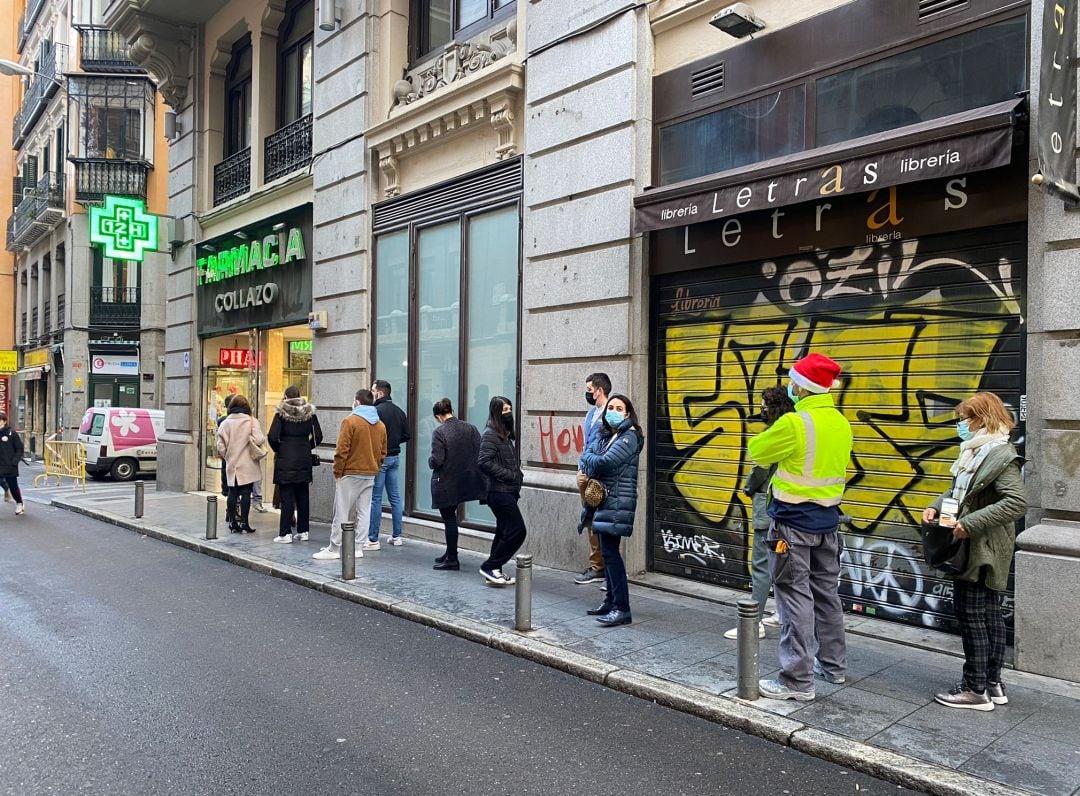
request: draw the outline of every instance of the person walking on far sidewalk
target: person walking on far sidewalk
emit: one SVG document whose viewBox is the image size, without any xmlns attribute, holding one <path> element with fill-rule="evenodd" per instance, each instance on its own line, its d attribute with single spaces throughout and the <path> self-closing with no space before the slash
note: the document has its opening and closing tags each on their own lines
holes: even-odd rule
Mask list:
<svg viewBox="0 0 1080 796">
<path fill-rule="evenodd" d="M 391 400 L 391 384 L 384 380 L 375 380 L 371 390 L 375 397 L 375 407 L 379 418 L 386 428 L 387 450 L 385 459 L 375 479 L 371 499 L 370 516 L 367 528 L 368 538 L 361 548 L 365 550 L 376 550 L 380 549 L 379 534 L 381 525 L 383 492 L 385 487 L 391 508 L 392 524 L 392 533 L 389 543 L 393 546 L 402 546 L 402 526 L 404 507 L 403 495 L 399 487 L 399 472 L 401 445 L 410 442 L 407 414 Z"/>
<path fill-rule="evenodd" d="M 759 638 L 765 638 L 765 623 L 764 612 L 771 585 L 768 550 L 766 539 L 771 520 L 768 515 L 769 489 L 770 482 L 776 470 L 776 464 L 769 467 L 754 466 L 749 474 L 743 488 L 744 494 L 751 498 L 751 529 L 753 536 L 751 551 L 751 567 L 752 599 L 758 604 Z M 771 387 L 763 390 L 761 402 L 761 417 L 767 428 L 771 427 L 779 417 L 794 410 L 794 404 L 783 388 Z M 738 626 L 723 633 L 726 639 L 738 639 Z M 778 617 L 771 616 L 769 626 L 779 627 Z"/>
<path fill-rule="evenodd" d="M 527 530 L 518 506 L 523 479 L 515 443 L 515 423 L 511 400 L 501 396 L 495 396 L 489 402 L 489 417 L 481 441 L 478 457 L 479 469 L 487 479 L 486 502 L 496 517 L 496 529 L 489 556 L 480 568 L 480 573 L 490 585 L 503 586 L 515 583 L 517 579 L 505 575 L 501 569 L 517 552 L 525 541 Z"/>
<path fill-rule="evenodd" d="M 429 466 L 432 471 L 431 490 L 433 507 L 439 510 L 443 520 L 446 540 L 446 551 L 435 560 L 434 570 L 459 570 L 457 513 L 461 504 L 480 499 L 483 494 L 483 482 L 478 463 L 481 435 L 473 425 L 454 416 L 450 398 L 442 398 L 433 405 L 433 413 L 438 424 L 433 433 Z"/>
<path fill-rule="evenodd" d="M 301 542 L 309 539 L 309 486 L 312 480 L 314 450 L 322 441 L 323 435 L 314 406 L 304 400 L 298 387 L 291 385 L 284 391 L 284 397 L 277 407 L 268 436 L 269 444 L 275 454 L 273 482 L 277 486 L 280 503 L 279 530 L 274 542 L 293 543 L 292 531 L 295 511 L 296 535 Z"/>
<path fill-rule="evenodd" d="M 797 411 L 781 416 L 772 426 L 750 440 L 747 452 L 758 467 L 778 466 L 771 483 L 773 497 L 768 509 L 772 522 L 767 537 L 772 579 L 781 625 L 779 656 L 780 672 L 775 679 L 759 681 L 761 694 L 767 698 L 812 701 L 815 696 L 814 674 L 838 685 L 846 679 L 846 651 L 842 607 L 838 593 L 842 542 L 839 535 L 840 510 L 853 441 L 851 425 L 835 406 L 829 391 L 838 384 L 841 367 L 826 356 L 812 352 L 791 367 L 788 393 Z"/>
<path fill-rule="evenodd" d="M 625 395 L 612 395 L 603 408 L 603 426 L 581 458 L 581 465 L 587 478 L 599 480 L 605 489 L 603 501 L 594 511 L 582 510 L 582 524 L 587 518 L 599 539 L 605 566 L 606 598 L 599 607 L 587 611 L 602 626 L 611 627 L 632 622 L 626 568 L 620 552 L 621 539 L 632 535 L 636 510 L 636 495 L 640 454 L 645 442 L 633 405 Z"/>
<path fill-rule="evenodd" d="M 967 570 L 953 578 L 953 606 L 960 627 L 965 658 L 962 681 L 947 693 L 936 694 L 935 701 L 948 707 L 989 711 L 1008 702 L 1001 676 L 1006 650 L 1006 629 L 1001 610 L 1002 595 L 1006 589 L 1014 549 L 1016 520 L 1026 515 L 1027 503 L 1019 456 L 1008 437 L 1015 426 L 1013 417 L 997 395 L 981 391 L 957 406 L 957 430 L 961 440 L 959 459 L 952 465 L 953 486 L 924 511 L 923 522 L 952 526 L 954 539 L 968 539 Z M 942 511 L 946 500 L 950 502 L 949 511 Z"/>
<path fill-rule="evenodd" d="M 257 419 L 253 417 L 250 403 L 244 395 L 236 395 L 230 403 L 227 418 L 219 425 L 217 433 L 217 451 L 224 459 L 228 488 L 227 511 L 230 532 L 255 532 L 249 522 L 253 484 L 261 478 L 261 456 L 257 459 L 257 453 L 266 442 L 266 437 Z"/>
<path fill-rule="evenodd" d="M 335 481 L 335 505 L 329 545 L 314 554 L 313 559 L 324 560 L 339 559 L 342 535 L 342 523 L 355 521 L 358 529 L 367 527 L 375 478 L 387 454 L 387 432 L 374 406 L 374 396 L 369 390 L 363 389 L 356 392 L 352 412 L 342 423 L 339 430 L 333 466 Z M 355 553 L 358 558 L 364 555 L 359 548 Z"/>
<path fill-rule="evenodd" d="M 585 400 L 590 406 L 584 422 L 584 444 L 583 451 L 588 451 L 591 445 L 599 435 L 603 426 L 604 409 L 612 386 L 609 376 L 601 371 L 587 376 L 586 381 Z M 587 532 L 590 549 L 589 565 L 573 580 L 580 585 L 605 581 L 605 565 L 599 538 L 593 531 L 591 521 L 591 510 L 584 504 L 584 489 L 588 479 L 579 460 L 577 483 L 582 505 L 588 515 L 587 520 L 579 529 L 579 533 Z"/>
<path fill-rule="evenodd" d="M 19 466 L 24 454 L 24 447 L 20 436 L 8 423 L 7 415 L 0 411 L 0 480 L 3 484 L 6 498 L 9 494 L 15 501 L 15 515 L 23 515 L 25 511 L 21 490 L 18 482 Z"/>
</svg>

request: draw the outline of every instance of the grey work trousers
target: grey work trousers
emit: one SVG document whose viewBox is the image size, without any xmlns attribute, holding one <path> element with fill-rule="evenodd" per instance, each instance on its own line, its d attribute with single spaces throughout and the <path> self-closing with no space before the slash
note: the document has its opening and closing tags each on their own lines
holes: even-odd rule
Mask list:
<svg viewBox="0 0 1080 796">
<path fill-rule="evenodd" d="M 781 635 L 779 649 L 780 683 L 798 691 L 814 691 L 813 661 L 816 655 L 826 673 L 840 678 L 846 674 L 846 648 L 842 608 L 838 590 L 842 544 L 838 532 L 808 533 L 774 521 L 768 533 L 770 564 L 774 593 L 781 625 Z M 789 545 L 786 553 L 775 553 L 775 542 L 782 539 Z"/>
<path fill-rule="evenodd" d="M 770 571 L 769 549 L 767 543 L 767 537 L 768 529 L 754 529 L 753 530 L 753 540 L 751 554 L 751 581 L 752 587 L 751 598 L 758 603 L 758 622 L 763 619 L 767 600 L 772 582 Z"/>
</svg>

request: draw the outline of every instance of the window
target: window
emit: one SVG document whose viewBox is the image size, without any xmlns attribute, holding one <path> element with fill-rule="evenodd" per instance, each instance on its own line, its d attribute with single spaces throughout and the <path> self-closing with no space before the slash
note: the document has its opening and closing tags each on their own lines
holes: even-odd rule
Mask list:
<svg viewBox="0 0 1080 796">
<path fill-rule="evenodd" d="M 224 153 L 226 157 L 236 154 L 248 148 L 251 142 L 251 96 L 252 74 L 252 52 L 250 34 L 242 39 L 234 46 L 232 55 L 226 70 L 226 86 L 225 149 Z"/>
<path fill-rule="evenodd" d="M 152 156 L 153 114 L 153 87 L 149 81 L 140 77 L 118 78 L 70 76 L 68 85 L 78 136 L 74 157 L 131 160 L 150 160 Z M 62 133 L 57 132 L 58 148 L 62 139 Z"/>
<path fill-rule="evenodd" d="M 383 234 L 376 237 L 374 377 L 391 381 L 397 401 L 403 404 L 407 394 L 415 397 L 409 409 L 413 441 L 406 447 L 411 462 L 401 462 L 412 489 L 407 490 L 411 512 L 431 515 L 430 471 L 427 460 L 436 423 L 430 408 L 439 398 L 450 397 L 457 415 L 483 430 L 491 396 L 506 395 L 517 403 L 518 364 L 519 208 L 516 202 L 499 208 L 463 214 L 428 225 L 412 224 L 409 228 Z M 486 508 L 469 504 L 464 519 L 488 524 L 494 520 Z M 415 295 L 410 302 L 410 279 L 415 283 Z M 415 367 L 410 367 L 410 351 L 415 358 Z M 415 242 L 410 258 L 410 240 Z"/>
<path fill-rule="evenodd" d="M 108 4 L 108 0 L 78 0 L 76 18 L 76 23 L 83 25 L 104 26 L 104 12 L 105 8 Z"/>
<path fill-rule="evenodd" d="M 660 184 L 664 185 L 691 179 L 802 150 L 805 145 L 805 88 L 801 86 L 783 89 L 766 96 L 661 128 L 659 134 L 660 164 Z"/>
<path fill-rule="evenodd" d="M 482 31 L 483 27 L 489 23 L 511 15 L 516 0 L 413 0 L 412 15 L 413 59 L 418 59 L 443 48 L 454 40 L 466 39 Z"/>
<path fill-rule="evenodd" d="M 139 268 L 136 262 L 104 257 L 101 250 L 95 246 L 91 249 L 93 261 L 95 301 L 106 304 L 139 304 Z"/>
<path fill-rule="evenodd" d="M 312 113 L 314 0 L 304 0 L 290 5 L 279 33 L 279 52 L 280 70 L 279 74 L 280 96 L 278 115 L 280 127 Z"/>
</svg>

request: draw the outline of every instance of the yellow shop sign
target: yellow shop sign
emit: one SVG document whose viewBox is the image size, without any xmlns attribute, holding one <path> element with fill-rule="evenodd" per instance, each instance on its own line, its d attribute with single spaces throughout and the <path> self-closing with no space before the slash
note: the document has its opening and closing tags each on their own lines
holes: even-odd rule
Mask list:
<svg viewBox="0 0 1080 796">
<path fill-rule="evenodd" d="M 18 369 L 18 352 L 13 350 L 0 350 L 0 374 L 14 374 Z"/>
<path fill-rule="evenodd" d="M 24 355 L 24 367 L 41 367 L 48 364 L 49 349 L 47 348 L 40 348 L 28 351 Z"/>
</svg>

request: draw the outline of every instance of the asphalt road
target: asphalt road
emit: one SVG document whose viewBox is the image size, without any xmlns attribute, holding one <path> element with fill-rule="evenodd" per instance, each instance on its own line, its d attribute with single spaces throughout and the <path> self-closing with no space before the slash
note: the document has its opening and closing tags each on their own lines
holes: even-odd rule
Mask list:
<svg viewBox="0 0 1080 796">
<path fill-rule="evenodd" d="M 898 793 L 898 787 L 397 618 L 63 511 L 33 504 L 21 519 L 0 503 L 0 792 L 11 794 L 461 794 L 801 794 Z"/>
</svg>

